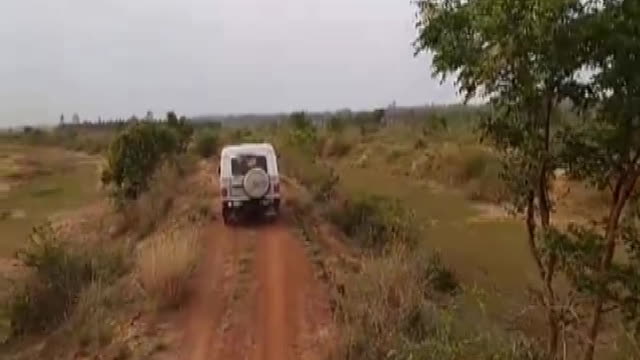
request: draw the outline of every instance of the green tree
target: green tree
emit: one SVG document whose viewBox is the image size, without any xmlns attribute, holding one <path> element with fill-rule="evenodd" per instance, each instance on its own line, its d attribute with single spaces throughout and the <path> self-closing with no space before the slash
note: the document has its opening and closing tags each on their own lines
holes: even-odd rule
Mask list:
<svg viewBox="0 0 640 360">
<path fill-rule="evenodd" d="M 179 122 L 176 114 L 174 111 L 171 111 L 167 112 L 167 124 L 171 127 L 177 127 Z"/>
<path fill-rule="evenodd" d="M 561 324 L 568 306 L 558 294 L 555 281 L 558 270 L 558 252 L 548 244 L 549 234 L 555 230 L 552 222 L 553 204 L 549 188 L 558 160 L 556 155 L 561 144 L 553 142 L 554 110 L 576 87 L 576 73 L 582 64 L 574 53 L 578 51 L 576 24 L 583 9 L 580 0 L 426 0 L 419 2 L 420 19 L 418 25 L 420 32 L 416 42 L 417 52 L 428 51 L 433 53 L 434 75 L 443 77 L 456 74 L 457 85 L 467 100 L 477 97 L 489 98 L 493 108 L 492 116 L 487 118 L 483 125 L 484 135 L 503 151 L 505 164 L 504 176 L 511 189 L 511 201 L 514 209 L 525 216 L 527 228 L 529 249 L 539 274 L 542 286 L 537 293 L 541 304 L 546 309 L 548 326 L 548 352 L 551 359 L 557 356 Z"/>
<path fill-rule="evenodd" d="M 565 252 L 565 268 L 578 289 L 591 300 L 584 356 L 585 360 L 593 359 L 603 316 L 612 309 L 620 309 L 634 332 L 638 337 L 640 312 L 640 270 L 638 266 L 640 258 L 638 196 L 637 184 L 640 173 L 640 80 L 638 73 L 640 65 L 640 5 L 637 1 L 622 0 L 618 1 L 604 1 L 601 5 L 588 8 L 587 14 L 581 19 L 581 57 L 595 74 L 583 88 L 588 96 L 579 96 L 575 101 L 580 101 L 587 114 L 584 121 L 574 128 L 564 129 L 560 139 L 567 145 L 563 154 L 564 166 L 574 178 L 586 181 L 601 190 L 608 189 L 611 194 L 607 218 L 603 223 L 587 227 L 574 225 L 570 234 L 560 237 L 555 245 Z M 629 261 L 616 261 L 614 254 L 620 250 L 618 244 L 624 244 Z"/>
<path fill-rule="evenodd" d="M 307 116 L 305 112 L 295 112 L 290 115 L 289 120 L 291 127 L 295 129 L 304 131 L 313 128 L 314 126 L 310 119 Z"/>
<path fill-rule="evenodd" d="M 167 156 L 174 154 L 178 149 L 179 144 L 175 133 L 164 125 L 145 122 L 132 124 L 127 130 L 119 134 L 110 145 L 107 154 L 107 168 L 103 171 L 102 180 L 104 184 L 113 184 L 116 190 L 115 194 L 117 198 L 134 199 L 138 197 L 141 192 L 147 190 L 149 182 L 155 170 Z"/>
<path fill-rule="evenodd" d="M 219 145 L 219 139 L 218 132 L 212 129 L 206 129 L 195 134 L 195 147 L 196 151 L 200 156 L 204 158 L 208 158 L 212 156 L 217 150 Z"/>
<path fill-rule="evenodd" d="M 193 126 L 190 124 L 188 119 L 184 116 L 178 117 L 174 111 L 169 111 L 167 114 L 167 124 L 169 128 L 176 132 L 177 137 L 178 141 L 178 150 L 182 152 L 186 151 L 194 132 Z"/>
</svg>

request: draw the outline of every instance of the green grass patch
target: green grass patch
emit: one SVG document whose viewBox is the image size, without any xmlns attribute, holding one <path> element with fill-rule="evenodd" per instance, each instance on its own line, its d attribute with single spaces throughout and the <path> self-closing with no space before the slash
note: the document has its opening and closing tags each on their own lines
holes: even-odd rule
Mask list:
<svg viewBox="0 0 640 360">
<path fill-rule="evenodd" d="M 478 285 L 485 289 L 511 295 L 516 304 L 526 301 L 525 286 L 536 279 L 536 274 L 526 246 L 526 235 L 522 224 L 516 220 L 501 218 L 482 218 L 483 213 L 462 192 L 445 189 L 433 189 L 410 177 L 394 175 L 377 167 L 365 168 L 356 168 L 344 162 L 339 167 L 342 188 L 348 192 L 367 192 L 396 198 L 415 213 L 417 221 L 424 225 L 424 241 L 430 249 L 439 251 L 442 257 L 442 261 L 455 270 L 462 282 L 471 286 Z M 505 304 L 506 298 L 497 297 L 492 300 L 494 309 L 498 312 Z"/>
<path fill-rule="evenodd" d="M 12 256 L 27 238 L 33 227 L 43 222 L 59 211 L 74 209 L 89 203 L 99 197 L 97 166 L 94 158 L 78 156 L 63 151 L 16 146 L 0 146 L 0 153 L 4 153 L 13 158 L 20 156 L 41 157 L 40 166 L 48 166 L 38 172 L 42 175 L 21 178 L 9 183 L 8 190 L 1 192 L 0 213 L 9 215 L 0 220 L 0 257 Z M 21 216 L 10 216 L 18 210 Z"/>
</svg>

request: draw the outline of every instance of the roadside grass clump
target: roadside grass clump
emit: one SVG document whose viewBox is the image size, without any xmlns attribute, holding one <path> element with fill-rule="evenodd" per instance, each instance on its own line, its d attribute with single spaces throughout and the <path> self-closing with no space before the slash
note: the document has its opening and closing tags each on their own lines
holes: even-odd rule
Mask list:
<svg viewBox="0 0 640 360">
<path fill-rule="evenodd" d="M 428 259 L 425 271 L 426 283 L 429 287 L 437 292 L 452 295 L 461 290 L 459 281 L 454 271 L 445 265 L 439 253 L 435 253 Z"/>
<path fill-rule="evenodd" d="M 402 205 L 399 200 L 377 195 L 359 194 L 345 200 L 340 204 L 333 204 L 329 212 L 329 218 L 334 223 L 346 234 L 356 247 L 377 252 L 383 251 L 391 244 L 412 247 L 417 244 L 422 232 L 414 213 Z"/>
<path fill-rule="evenodd" d="M 409 152 L 405 149 L 400 147 L 393 147 L 388 153 L 386 157 L 386 162 L 391 163 L 395 162 L 407 154 Z"/>
<path fill-rule="evenodd" d="M 502 169 L 502 164 L 497 156 L 487 151 L 481 150 L 472 150 L 467 152 L 463 152 L 460 167 L 456 174 L 456 181 L 464 187 L 464 191 L 469 199 L 475 201 L 481 201 L 495 203 L 501 203 L 507 200 L 509 192 L 506 184 L 501 177 Z"/>
<path fill-rule="evenodd" d="M 383 256 L 372 256 L 364 258 L 359 272 L 345 271 L 338 272 L 337 279 L 344 287 L 344 293 L 337 297 L 336 319 L 341 329 L 341 335 L 332 358 L 349 360 L 404 359 L 456 360 L 461 359 L 531 360 L 544 360 L 534 345 L 527 341 L 492 329 L 485 328 L 462 314 L 456 297 L 437 300 L 431 281 L 441 275 L 442 263 L 433 265 L 434 257 L 430 257 L 424 247 L 413 249 L 395 247 Z"/>
<path fill-rule="evenodd" d="M 185 159 L 184 161 L 177 159 L 174 161 L 168 161 L 161 165 L 155 172 L 149 181 L 148 190 L 139 195 L 137 199 L 128 201 L 121 206 L 121 213 L 125 229 L 134 230 L 137 234 L 140 240 L 152 232 L 161 221 L 165 218 L 167 214 L 173 206 L 180 182 L 184 175 L 190 171 L 190 161 Z"/>
<path fill-rule="evenodd" d="M 481 149 L 470 148 L 466 149 L 460 149 L 459 155 L 459 159 L 457 162 L 458 167 L 455 172 L 455 180 L 459 183 L 466 183 L 474 179 L 480 178 L 489 172 L 497 173 L 501 169 L 501 164 L 497 156 L 494 155 L 488 151 Z"/>
<path fill-rule="evenodd" d="M 78 302 L 74 311 L 64 328 L 62 334 L 73 341 L 71 343 L 78 344 L 82 349 L 99 348 L 104 347 L 112 342 L 116 332 L 114 314 L 123 304 L 122 295 L 114 288 L 101 281 L 94 281 L 81 292 L 78 297 Z"/>
<path fill-rule="evenodd" d="M 35 228 L 26 247 L 19 252 L 18 256 L 26 266 L 32 270 L 29 277 L 23 284 L 17 284 L 6 305 L 6 312 L 10 321 L 11 337 L 16 337 L 28 334 L 39 334 L 55 328 L 71 317 L 75 310 L 81 293 L 94 282 L 110 283 L 125 273 L 128 267 L 125 255 L 126 251 L 124 244 L 117 244 L 109 246 L 85 246 L 80 248 L 75 244 L 59 239 L 49 223 Z"/>
<path fill-rule="evenodd" d="M 323 144 L 322 153 L 324 157 L 334 158 L 339 159 L 344 157 L 348 155 L 352 148 L 352 144 L 346 140 L 343 136 L 337 135 L 327 137 Z"/>
<path fill-rule="evenodd" d="M 206 129 L 196 133 L 195 138 L 195 151 L 200 157 L 205 158 L 209 158 L 216 153 L 219 147 L 220 142 L 218 132 L 210 129 Z"/>
<path fill-rule="evenodd" d="M 196 267 L 201 249 L 197 232 L 193 231 L 184 233 L 172 232 L 162 235 L 140 250 L 137 265 L 137 271 L 143 287 L 145 291 L 157 306 L 161 308 L 174 308 L 180 306 L 184 299 L 187 292 L 187 284 L 189 278 Z"/>
<path fill-rule="evenodd" d="M 344 295 L 338 297 L 337 301 L 336 320 L 343 330 L 334 359 L 375 359 L 388 358 L 390 352 L 401 347 L 403 337 L 419 338 L 424 336 L 431 325 L 430 318 L 434 309 L 424 296 L 422 282 L 424 277 L 420 275 L 417 268 L 404 259 L 404 252 L 395 247 L 394 251 L 383 257 L 367 257 L 363 262 L 360 272 L 346 272 L 338 274 L 338 282 L 344 286 Z"/>
</svg>

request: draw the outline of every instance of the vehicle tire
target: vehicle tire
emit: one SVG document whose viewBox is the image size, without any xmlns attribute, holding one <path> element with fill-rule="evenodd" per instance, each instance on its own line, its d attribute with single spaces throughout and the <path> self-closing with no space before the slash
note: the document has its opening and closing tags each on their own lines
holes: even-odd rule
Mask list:
<svg viewBox="0 0 640 360">
<path fill-rule="evenodd" d="M 245 174 L 243 181 L 243 187 L 245 192 L 250 198 L 255 199 L 259 199 L 264 197 L 267 193 L 270 187 L 270 181 L 269 176 L 263 169 L 259 168 L 253 168 Z"/>
<path fill-rule="evenodd" d="M 231 225 L 231 215 L 232 217 L 231 211 L 232 210 L 225 206 L 223 206 L 222 211 L 222 213 L 223 221 L 225 225 Z"/>
</svg>

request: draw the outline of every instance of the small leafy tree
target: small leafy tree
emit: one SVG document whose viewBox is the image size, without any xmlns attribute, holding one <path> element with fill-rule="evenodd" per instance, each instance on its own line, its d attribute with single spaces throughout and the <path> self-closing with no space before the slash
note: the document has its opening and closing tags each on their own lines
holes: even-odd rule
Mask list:
<svg viewBox="0 0 640 360">
<path fill-rule="evenodd" d="M 147 189 L 150 178 L 163 159 L 178 151 L 179 145 L 175 132 L 163 125 L 153 123 L 144 122 L 132 124 L 126 131 L 119 134 L 110 145 L 107 154 L 107 168 L 103 171 L 102 180 L 104 184 L 114 184 L 118 198 L 131 199 L 137 198 L 139 194 Z"/>
<path fill-rule="evenodd" d="M 193 126 L 190 124 L 188 119 L 184 115 L 178 118 L 174 111 L 169 111 L 167 114 L 167 124 L 169 128 L 176 132 L 178 143 L 178 150 L 182 152 L 186 151 L 194 132 Z"/>
<path fill-rule="evenodd" d="M 574 225 L 569 233 L 559 237 L 554 245 L 564 252 L 564 267 L 580 293 L 586 296 L 590 310 L 586 334 L 584 360 L 593 359 L 603 316 L 613 310 L 619 309 L 631 330 L 638 336 L 640 329 L 637 322 L 640 317 L 640 273 L 637 268 L 640 245 L 637 183 L 640 176 L 640 80 L 637 73 L 640 66 L 640 2 L 624 1 L 605 1 L 599 6 L 589 7 L 586 15 L 581 20 L 581 51 L 579 55 L 594 74 L 590 82 L 583 87 L 585 95 L 576 99 L 587 111 L 584 121 L 572 129 L 569 125 L 561 132 L 561 140 L 567 145 L 563 154 L 564 166 L 574 178 L 588 182 L 600 190 L 609 190 L 610 196 L 608 215 L 603 221 L 589 226 Z M 619 244 L 623 244 L 628 260 L 623 262 L 615 258 L 614 254 L 619 251 Z"/>
</svg>

